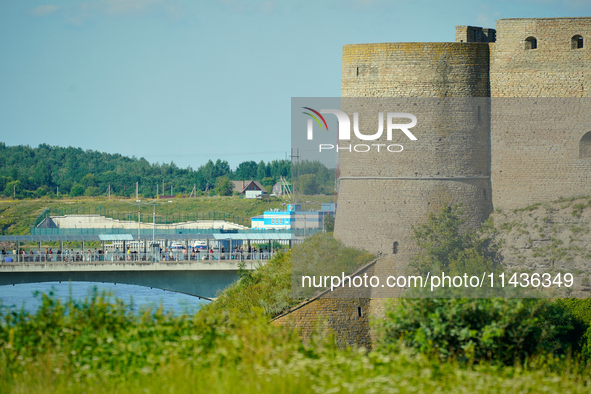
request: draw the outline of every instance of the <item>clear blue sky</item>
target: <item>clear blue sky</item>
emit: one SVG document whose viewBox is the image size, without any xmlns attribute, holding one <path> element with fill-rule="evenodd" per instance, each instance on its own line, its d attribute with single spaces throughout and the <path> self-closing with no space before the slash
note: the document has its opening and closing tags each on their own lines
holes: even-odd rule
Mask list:
<svg viewBox="0 0 591 394">
<path fill-rule="evenodd" d="M 9 145 L 26 144 L 35 147 L 41 143 L 78 147 L 145 158 L 152 162 L 175 162 L 178 166 L 196 168 L 210 159 L 226 159 L 233 168 L 242 161 L 283 159 L 290 148 L 290 97 L 339 97 L 342 46 L 346 44 L 373 42 L 454 41 L 454 25 L 494 26 L 496 19 L 522 17 L 591 16 L 591 0 L 474 0 L 440 1 L 414 0 L 249 1 L 231 0 L 152 0 L 28 1 L 0 0 L 0 140 Z"/>
</svg>

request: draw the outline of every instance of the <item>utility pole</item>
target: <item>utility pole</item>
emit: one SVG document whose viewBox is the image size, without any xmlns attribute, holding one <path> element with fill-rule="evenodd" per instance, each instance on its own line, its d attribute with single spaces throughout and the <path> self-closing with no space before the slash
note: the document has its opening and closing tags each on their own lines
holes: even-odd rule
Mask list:
<svg viewBox="0 0 591 394">
<path fill-rule="evenodd" d="M 299 152 L 299 148 L 296 148 L 296 153 L 294 156 L 293 148 L 291 148 L 291 155 L 290 155 L 292 174 L 291 173 L 292 191 L 292 202 L 293 204 L 297 203 L 296 193 L 295 182 L 297 179 L 297 165 L 299 162 L 300 157 Z"/>
<path fill-rule="evenodd" d="M 139 182 L 136 182 L 136 200 L 138 200 L 138 196 Z"/>
<path fill-rule="evenodd" d="M 155 207 L 156 205 L 155 200 L 150 203 L 142 203 L 141 201 L 137 200 L 136 199 L 136 203 L 131 203 L 127 201 L 123 200 L 120 201 L 122 201 L 129 204 L 138 206 L 138 252 L 140 251 L 141 237 L 141 206 L 144 205 L 153 205 L 154 209 L 153 214 L 153 243 L 155 243 Z"/>
</svg>

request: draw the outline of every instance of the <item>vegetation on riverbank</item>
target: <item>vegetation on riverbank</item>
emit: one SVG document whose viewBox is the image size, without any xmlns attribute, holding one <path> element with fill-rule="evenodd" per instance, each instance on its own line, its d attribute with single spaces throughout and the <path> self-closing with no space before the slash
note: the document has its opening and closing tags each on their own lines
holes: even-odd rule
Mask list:
<svg viewBox="0 0 591 394">
<path fill-rule="evenodd" d="M 507 391 L 528 392 L 587 392 L 591 386 L 591 373 L 577 357 L 538 355 L 521 363 L 506 366 L 492 362 L 466 363 L 452 358 L 444 359 L 403 347 L 391 348 L 384 345 L 369 353 L 362 349 L 338 349 L 329 335 L 319 332 L 306 343 L 301 342 L 296 332 L 269 324 L 266 315 L 254 305 L 241 313 L 221 308 L 205 308 L 194 316 L 174 316 L 159 310 L 145 310 L 142 314 L 135 313 L 124 303 L 94 292 L 85 302 L 69 301 L 63 304 L 49 296 L 43 296 L 43 304 L 36 314 L 31 316 L 19 311 L 3 309 L 0 336 L 0 391 L 15 393 L 38 392 L 202 392 L 215 393 L 238 392 L 244 393 L 359 392 L 430 392 L 434 391 L 475 392 Z"/>
</svg>

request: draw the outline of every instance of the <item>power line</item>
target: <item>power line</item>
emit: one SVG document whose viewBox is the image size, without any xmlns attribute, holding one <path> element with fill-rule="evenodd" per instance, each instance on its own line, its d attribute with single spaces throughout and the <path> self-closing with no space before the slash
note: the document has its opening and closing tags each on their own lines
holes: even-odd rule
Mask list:
<svg viewBox="0 0 591 394">
<path fill-rule="evenodd" d="M 215 156 L 216 157 L 239 156 L 249 156 L 263 154 L 277 154 L 279 153 L 284 154 L 285 152 L 285 150 L 281 151 L 253 152 L 249 151 L 241 153 L 215 153 L 209 152 L 201 154 L 189 153 L 191 154 L 167 153 L 143 154 L 142 157 L 211 157 Z"/>
</svg>

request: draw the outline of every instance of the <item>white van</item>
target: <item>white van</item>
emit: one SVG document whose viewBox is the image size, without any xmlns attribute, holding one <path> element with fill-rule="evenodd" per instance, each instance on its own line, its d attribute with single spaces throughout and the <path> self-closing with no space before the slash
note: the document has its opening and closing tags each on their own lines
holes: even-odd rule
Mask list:
<svg viewBox="0 0 591 394">
<path fill-rule="evenodd" d="M 207 249 L 207 242 L 205 241 L 198 240 L 193 243 L 192 247 L 196 249 L 205 250 Z"/>
</svg>

